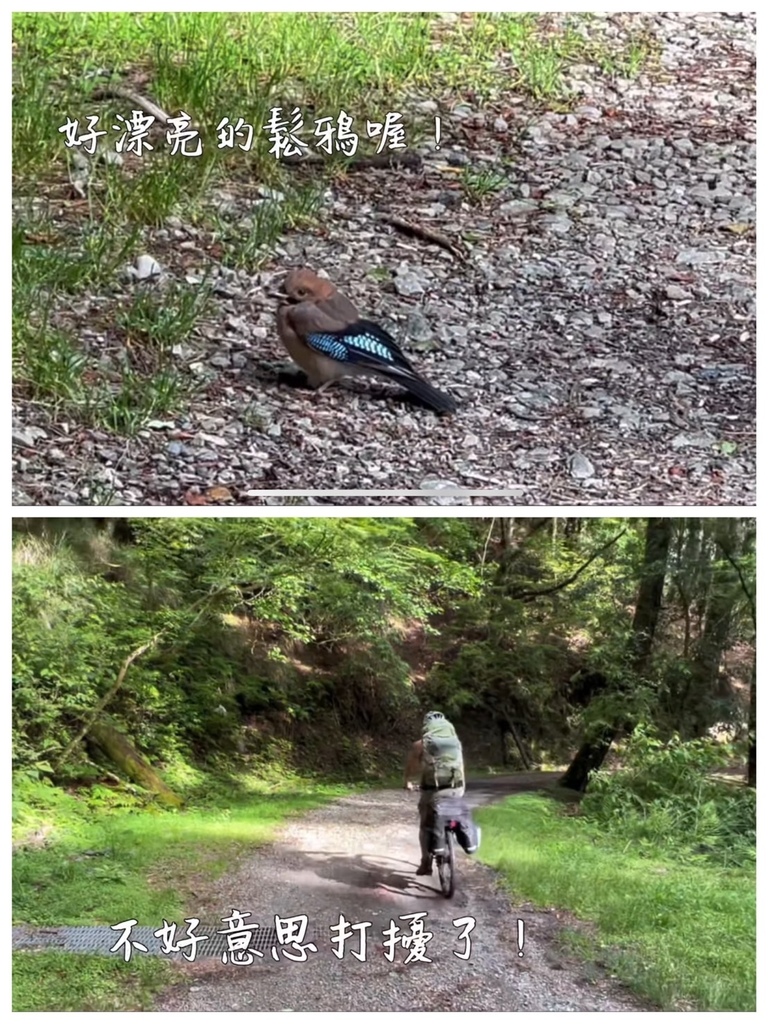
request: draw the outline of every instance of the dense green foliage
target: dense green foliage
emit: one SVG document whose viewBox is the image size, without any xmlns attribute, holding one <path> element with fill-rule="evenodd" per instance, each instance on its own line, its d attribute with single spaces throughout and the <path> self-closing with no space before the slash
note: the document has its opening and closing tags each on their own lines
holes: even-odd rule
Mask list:
<svg viewBox="0 0 768 1024">
<path fill-rule="evenodd" d="M 412 696 L 407 666 L 394 650 L 400 621 L 427 622 L 450 596 L 473 594 L 479 587 L 478 572 L 448 552 L 418 544 L 419 527 L 410 521 L 337 521 L 280 519 L 244 521 L 135 520 L 136 545 L 96 553 L 87 547 L 77 555 L 65 536 L 52 547 L 26 538 L 17 551 L 14 584 L 14 760 L 17 767 L 47 773 L 65 746 L 67 734 L 113 685 L 120 664 L 132 650 L 159 633 L 157 649 L 135 663 L 107 708 L 149 755 L 168 760 L 176 751 L 200 756 L 233 751 L 244 714 L 268 713 L 277 720 L 302 721 L 321 711 L 337 713 L 344 726 L 395 717 Z M 311 647 L 312 671 L 305 670 L 298 655 Z"/>
<path fill-rule="evenodd" d="M 286 757 L 302 770 L 312 763 L 357 777 L 381 771 L 371 744 L 401 736 L 427 704 L 436 704 L 485 736 L 482 763 L 499 757 L 497 730 L 515 728 L 517 740 L 505 750 L 512 763 L 568 759 L 576 742 L 617 719 L 654 723 L 663 738 L 701 738 L 715 721 L 744 728 L 744 670 L 740 688 L 718 683 L 722 655 L 752 640 L 747 601 L 754 576 L 749 522 L 743 520 L 738 576 L 716 547 L 720 520 L 679 520 L 660 625 L 651 660 L 639 672 L 632 658 L 632 611 L 643 566 L 643 520 L 356 519 L 278 518 L 274 519 L 137 519 L 115 523 L 77 520 L 17 524 L 14 567 L 13 757 L 16 770 L 63 779 L 98 778 L 105 768 L 87 742 L 67 751 L 67 745 L 95 712 L 107 714 L 151 760 L 164 764 L 238 756 Z M 728 610 L 726 631 L 708 637 L 707 611 L 717 597 L 718 624 Z M 154 639 L 154 645 L 131 664 L 120 687 L 117 674 L 130 653 Z M 330 731 L 337 742 L 317 750 L 312 737 Z"/>
<path fill-rule="evenodd" d="M 756 791 L 726 784 L 711 773 L 728 765 L 732 752 L 724 746 L 701 740 L 681 741 L 678 736 L 665 743 L 645 729 L 637 728 L 623 749 L 623 770 L 619 773 L 603 771 L 595 774 L 581 806 L 583 816 L 601 825 L 603 831 L 622 839 L 640 851 L 663 852 L 689 862 L 697 858 L 707 858 L 725 866 L 754 862 L 756 851 Z"/>
</svg>

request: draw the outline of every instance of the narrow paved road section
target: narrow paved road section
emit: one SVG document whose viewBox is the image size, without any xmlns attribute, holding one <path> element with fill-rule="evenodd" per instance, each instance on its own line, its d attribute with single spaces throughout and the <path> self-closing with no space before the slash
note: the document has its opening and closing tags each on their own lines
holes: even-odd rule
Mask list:
<svg viewBox="0 0 768 1024">
<path fill-rule="evenodd" d="M 309 929 L 319 926 L 324 937 L 315 939 L 317 953 L 307 948 L 304 962 L 283 959 L 288 946 L 277 963 L 269 953 L 249 967 L 209 959 L 181 967 L 178 983 L 161 997 L 155 1009 L 167 1011 L 386 1011 L 482 1010 L 487 1011 L 607 1011 L 647 1009 L 617 984 L 564 957 L 555 940 L 560 925 L 555 912 L 544 913 L 513 906 L 497 886 L 495 872 L 460 852 L 458 890 L 450 902 L 440 894 L 436 873 L 432 879 L 417 878 L 414 872 L 419 859 L 417 793 L 379 791 L 341 799 L 288 824 L 275 844 L 254 854 L 233 873 L 221 879 L 194 912 L 201 920 L 224 920 L 235 910 L 252 915 L 245 921 L 274 927 L 274 919 L 306 915 Z M 468 788 L 467 799 L 475 806 L 554 782 L 555 774 L 543 774 L 478 783 Z M 338 923 L 341 914 L 351 926 L 367 923 L 365 960 L 359 960 L 361 930 L 353 928 L 342 957 L 336 956 L 328 927 Z M 519 956 L 517 919 L 525 921 L 523 956 Z M 420 945 L 411 939 L 420 927 L 430 938 Z M 393 922 L 395 943 L 386 942 Z"/>
</svg>

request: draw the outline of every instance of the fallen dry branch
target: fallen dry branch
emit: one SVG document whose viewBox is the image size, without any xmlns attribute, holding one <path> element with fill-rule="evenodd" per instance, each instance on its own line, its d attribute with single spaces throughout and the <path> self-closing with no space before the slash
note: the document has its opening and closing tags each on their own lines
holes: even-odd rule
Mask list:
<svg viewBox="0 0 768 1024">
<path fill-rule="evenodd" d="M 56 764 L 57 769 L 63 764 L 90 730 L 98 716 L 122 685 L 130 665 L 149 650 L 155 647 L 163 633 L 158 633 L 148 641 L 135 649 L 128 655 L 122 664 L 114 684 L 97 704 L 75 736 L 65 749 Z"/>
<path fill-rule="evenodd" d="M 419 238 L 429 243 L 440 246 L 462 261 L 466 261 L 467 255 L 457 244 L 445 235 L 433 229 L 424 227 L 391 214 L 383 213 L 378 215 L 378 219 L 389 224 L 401 232 L 410 236 Z"/>
</svg>

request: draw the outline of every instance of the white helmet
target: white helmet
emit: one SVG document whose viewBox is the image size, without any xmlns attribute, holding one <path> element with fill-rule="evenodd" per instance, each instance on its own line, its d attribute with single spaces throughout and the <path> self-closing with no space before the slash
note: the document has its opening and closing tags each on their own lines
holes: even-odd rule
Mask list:
<svg viewBox="0 0 768 1024">
<path fill-rule="evenodd" d="M 439 720 L 443 720 L 445 717 L 441 712 L 437 711 L 431 711 L 424 715 L 423 724 L 426 725 L 429 721 Z"/>
</svg>

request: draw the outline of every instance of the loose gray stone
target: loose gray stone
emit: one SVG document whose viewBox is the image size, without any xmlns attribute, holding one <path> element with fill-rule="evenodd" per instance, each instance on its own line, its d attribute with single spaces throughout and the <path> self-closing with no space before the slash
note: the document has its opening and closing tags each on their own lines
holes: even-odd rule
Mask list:
<svg viewBox="0 0 768 1024">
<path fill-rule="evenodd" d="M 145 254 L 137 258 L 133 276 L 138 280 L 145 280 L 152 277 L 157 277 L 162 273 L 162 269 L 159 263 L 150 255 Z"/>
<path fill-rule="evenodd" d="M 681 432 L 672 439 L 671 444 L 672 448 L 676 450 L 682 448 L 690 447 L 695 448 L 709 448 L 715 443 L 715 438 L 711 435 L 703 433 L 696 434 Z"/>
<path fill-rule="evenodd" d="M 460 103 L 453 108 L 451 112 L 452 117 L 457 120 L 462 120 L 474 116 L 475 111 L 467 104 Z"/>
<path fill-rule="evenodd" d="M 722 262 L 722 253 L 712 250 L 690 249 L 681 251 L 676 258 L 676 263 L 686 263 L 690 265 L 699 265 Z"/>
<path fill-rule="evenodd" d="M 416 297 L 424 294 L 426 290 L 424 278 L 411 271 L 399 272 L 393 282 L 396 291 L 399 295 L 407 297 Z"/>
<path fill-rule="evenodd" d="M 520 217 L 528 215 L 536 211 L 538 204 L 535 200 L 516 200 L 503 203 L 499 206 L 499 213 L 512 217 Z"/>
<path fill-rule="evenodd" d="M 671 300 L 682 300 L 690 297 L 689 293 L 679 285 L 672 284 L 667 286 L 665 290 L 667 298 Z"/>
<path fill-rule="evenodd" d="M 97 151 L 97 159 L 107 165 L 118 167 L 122 166 L 124 162 L 122 155 L 115 150 L 106 148 Z"/>
<path fill-rule="evenodd" d="M 664 375 L 662 379 L 664 383 L 675 384 L 693 384 L 693 379 L 692 375 L 684 371 L 678 370 L 670 370 Z"/>
<path fill-rule="evenodd" d="M 559 207 L 567 208 L 573 206 L 577 202 L 579 197 L 570 193 L 559 191 L 551 191 L 544 197 L 546 202 L 551 203 Z"/>
<path fill-rule="evenodd" d="M 611 251 L 615 249 L 616 245 L 616 240 L 613 236 L 600 233 L 595 235 L 593 240 L 595 245 L 599 248 L 605 251 Z"/>
<path fill-rule="evenodd" d="M 589 459 L 581 453 L 577 452 L 571 456 L 569 463 L 570 475 L 577 479 L 586 479 L 595 475 L 595 468 Z"/>
<path fill-rule="evenodd" d="M 32 424 L 24 429 L 12 429 L 12 443 L 19 446 L 26 447 L 34 447 L 36 440 L 47 437 L 46 431 Z"/>
<path fill-rule="evenodd" d="M 434 334 L 431 326 L 425 316 L 419 310 L 415 310 L 409 313 L 406 329 L 407 335 L 415 342 L 421 344 L 426 344 L 432 341 Z"/>
<path fill-rule="evenodd" d="M 273 189 L 263 185 L 258 185 L 258 192 L 261 197 L 267 200 L 277 203 L 281 203 L 285 201 L 285 194 L 278 190 Z"/>
<path fill-rule="evenodd" d="M 562 235 L 568 233 L 571 229 L 573 225 L 569 217 L 563 214 L 557 214 L 551 215 L 547 214 L 540 217 L 540 222 L 545 229 L 556 234 Z"/>
<path fill-rule="evenodd" d="M 471 162 L 470 157 L 465 153 L 461 151 L 451 151 L 446 155 L 446 159 L 449 165 L 461 167 L 468 166 Z"/>
</svg>

